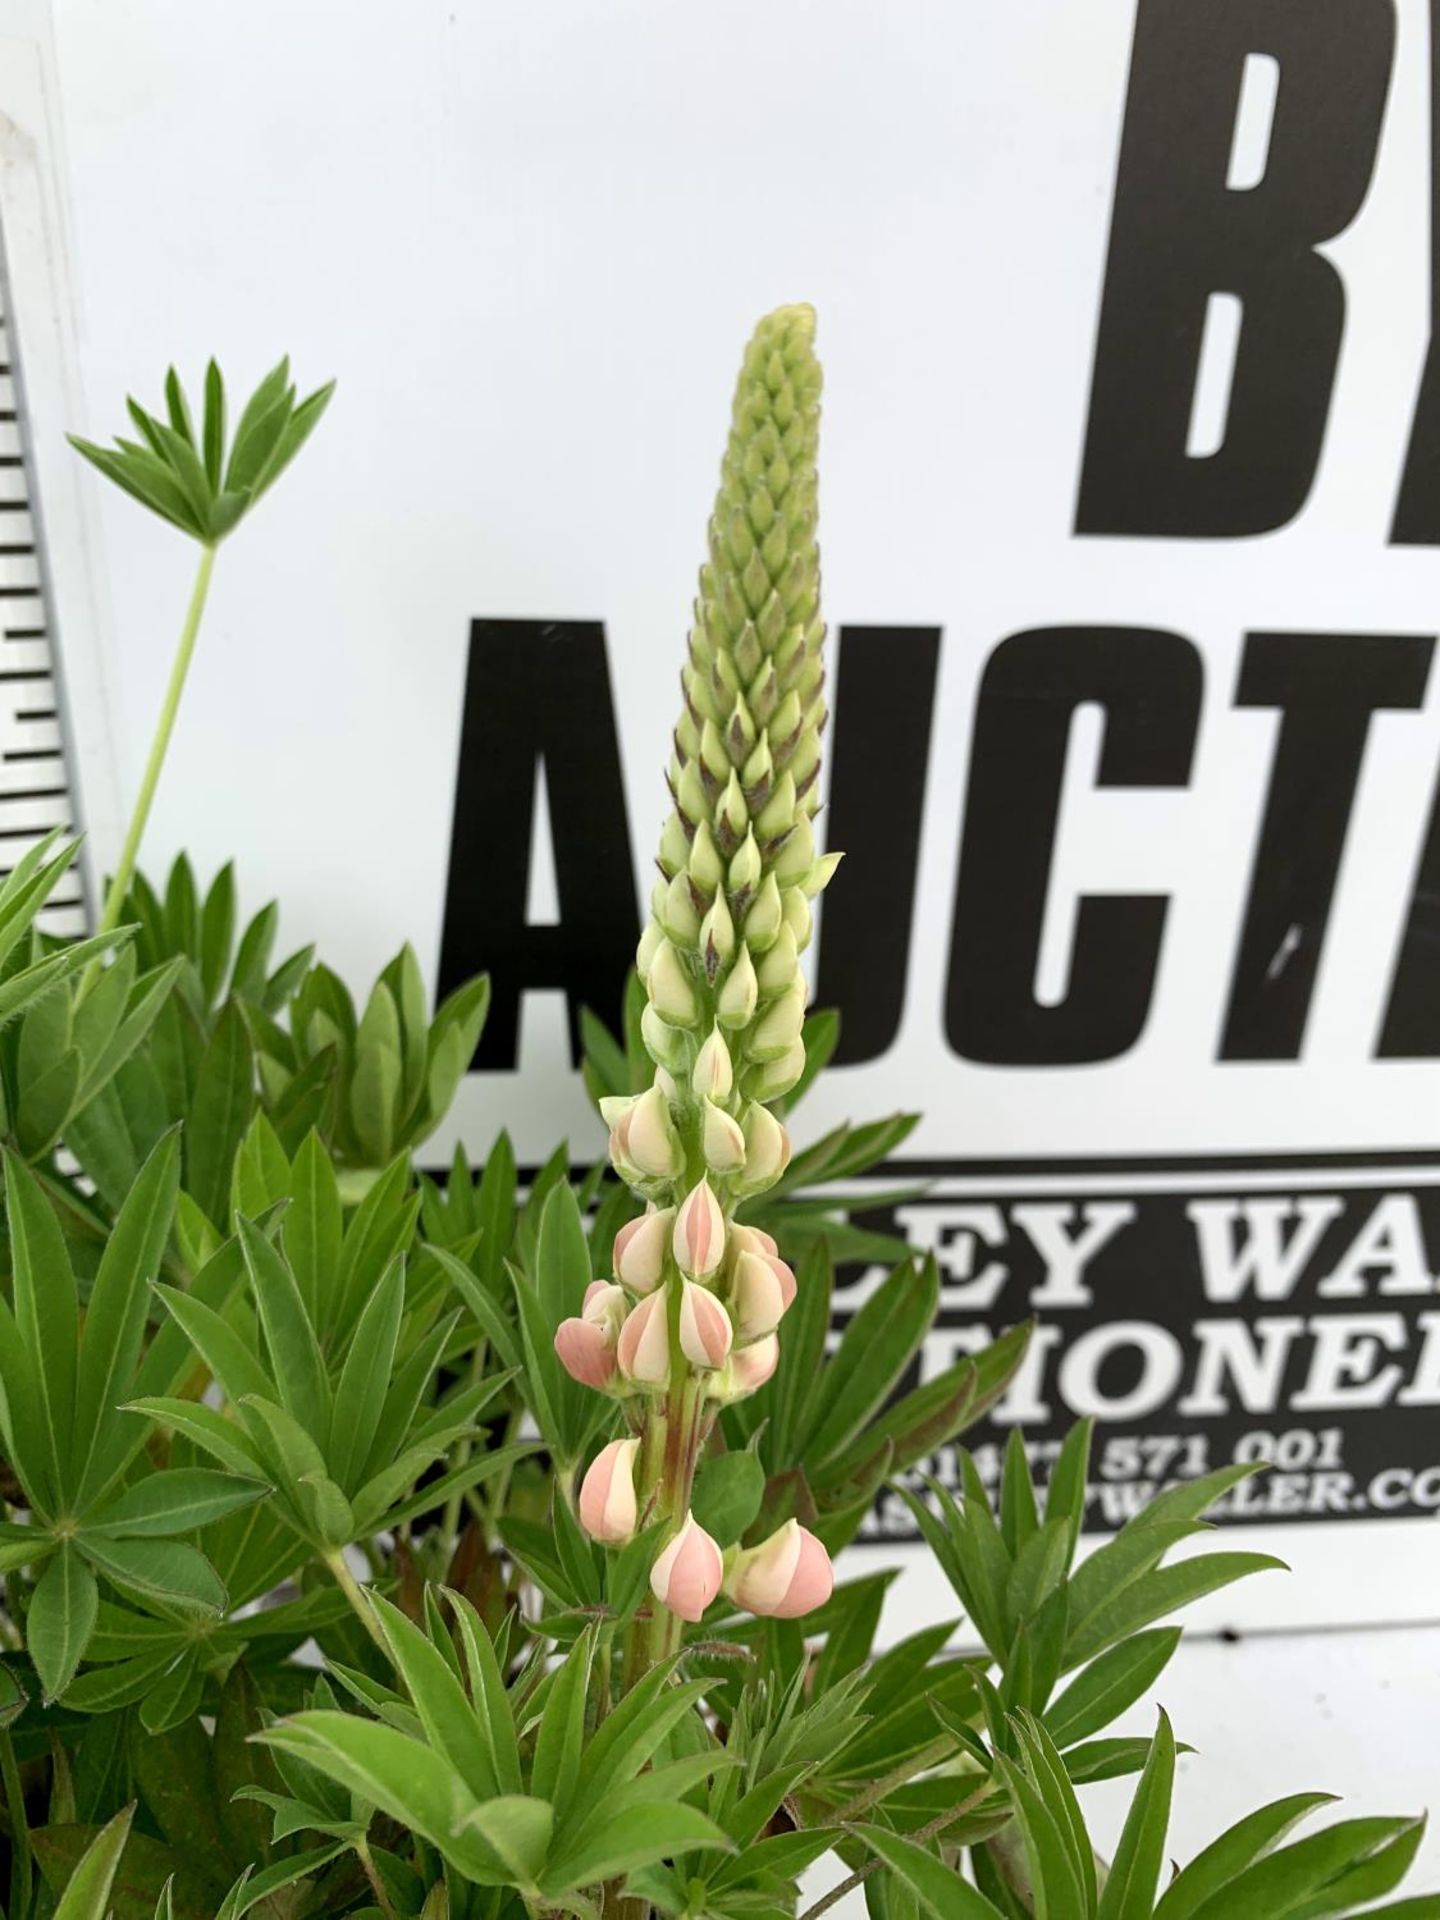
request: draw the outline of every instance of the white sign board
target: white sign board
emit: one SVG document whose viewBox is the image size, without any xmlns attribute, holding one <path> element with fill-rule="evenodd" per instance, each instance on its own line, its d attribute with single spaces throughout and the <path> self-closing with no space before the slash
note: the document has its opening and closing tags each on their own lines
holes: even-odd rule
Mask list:
<svg viewBox="0 0 1440 1920">
<path fill-rule="evenodd" d="M 903 1223 L 940 1258 L 946 1294 L 926 1365 L 1039 1310 L 1032 1360 L 1002 1412 L 1044 1448 L 1078 1410 L 1101 1415 L 1095 1521 L 1113 1523 L 1144 1484 L 1235 1457 L 1273 1457 L 1277 1470 L 1233 1517 L 1302 1570 L 1224 1596 L 1235 1620 L 1425 1618 L 1440 1596 L 1440 667 L 1440 358 L 1431 366 L 1438 75 L 1421 0 L 1157 0 L 1101 5 L 734 0 L 723 10 L 550 0 L 247 7 L 58 0 L 40 159 L 63 182 L 86 431 L 114 430 L 126 389 L 154 392 L 168 360 L 253 375 L 288 348 L 303 379 L 339 376 L 337 403 L 298 469 L 227 550 L 148 852 L 153 867 L 184 844 L 203 873 L 233 855 L 250 900 L 278 891 L 289 932 L 361 982 L 408 936 L 434 979 L 491 966 L 497 1011 L 454 1123 L 476 1152 L 504 1122 L 532 1160 L 566 1132 L 584 1157 L 601 1147 L 573 1070 L 566 1001 L 615 999 L 659 822 L 676 675 L 734 369 L 752 318 L 787 298 L 815 302 L 828 379 L 821 496 L 828 615 L 837 633 L 829 822 L 851 857 L 826 901 L 817 988 L 847 1022 L 810 1123 L 923 1107 L 908 1150 L 935 1184 Z M 100 502 L 117 759 L 134 779 L 181 611 L 188 555 L 118 495 Z M 76 700 L 76 751 L 93 753 L 104 716 Z"/>
</svg>

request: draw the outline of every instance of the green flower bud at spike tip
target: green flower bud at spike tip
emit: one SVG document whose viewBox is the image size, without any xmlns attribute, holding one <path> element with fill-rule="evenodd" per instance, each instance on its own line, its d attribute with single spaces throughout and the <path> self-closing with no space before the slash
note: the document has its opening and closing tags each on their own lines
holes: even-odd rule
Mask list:
<svg viewBox="0 0 1440 1920">
<path fill-rule="evenodd" d="M 651 1009 L 641 1031 L 654 1060 L 679 1078 L 691 1056 L 671 1029 L 723 1028 L 735 1057 L 768 1067 L 750 1080 L 772 1098 L 797 1037 L 798 954 L 811 934 L 806 895 L 822 886 L 831 867 L 818 856 L 811 818 L 819 803 L 820 735 L 826 718 L 816 534 L 820 378 L 811 308 L 781 307 L 760 322 L 743 358 L 682 680 L 685 704 L 675 727 L 668 779 L 674 803 L 658 848 L 661 881 L 639 954 Z M 725 1099 L 703 1070 L 690 1087 L 697 1101 Z M 686 1137 L 706 1116 L 682 1102 L 674 1120 Z M 719 1128 L 709 1120 L 710 1143 L 717 1146 Z"/>
</svg>

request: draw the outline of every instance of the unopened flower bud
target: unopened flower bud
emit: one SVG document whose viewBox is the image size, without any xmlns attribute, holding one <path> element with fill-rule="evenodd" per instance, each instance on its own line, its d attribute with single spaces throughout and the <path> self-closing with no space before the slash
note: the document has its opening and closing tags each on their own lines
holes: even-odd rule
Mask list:
<svg viewBox="0 0 1440 1920">
<path fill-rule="evenodd" d="M 611 1154 L 622 1174 L 632 1169 L 643 1178 L 656 1179 L 673 1178 L 682 1169 L 683 1156 L 671 1125 L 668 1104 L 660 1088 L 653 1086 L 627 1106 L 614 1124 L 611 1136 Z"/>
<path fill-rule="evenodd" d="M 800 882 L 809 874 L 815 861 L 814 835 L 808 815 L 801 810 L 775 861 L 773 869 L 781 887 Z"/>
<path fill-rule="evenodd" d="M 734 1348 L 725 1367 L 712 1379 L 707 1391 L 709 1398 L 726 1405 L 747 1397 L 766 1384 L 776 1371 L 780 1355 L 780 1343 L 777 1335 L 772 1333 L 746 1346 Z"/>
<path fill-rule="evenodd" d="M 779 1059 L 758 1065 L 745 1076 L 744 1092 L 747 1098 L 758 1103 L 767 1103 L 778 1098 L 792 1089 L 804 1073 L 807 1062 L 803 1040 L 797 1039 L 791 1048 Z"/>
<path fill-rule="evenodd" d="M 795 783 L 791 774 L 787 769 L 775 783 L 770 796 L 755 823 L 757 838 L 764 844 L 784 834 L 791 829 L 796 818 L 797 806 Z M 772 741 L 776 738 L 772 728 Z"/>
<path fill-rule="evenodd" d="M 691 1278 L 707 1278 L 719 1268 L 725 1252 L 725 1222 L 723 1212 L 707 1180 L 703 1179 L 685 1197 L 677 1211 L 672 1238 L 672 1247 L 675 1259 L 683 1274 Z"/>
<path fill-rule="evenodd" d="M 732 892 L 750 892 L 758 885 L 762 872 L 761 856 L 752 830 L 746 837 L 730 862 L 729 873 L 729 885 Z"/>
<path fill-rule="evenodd" d="M 733 1089 L 733 1065 L 728 1046 L 717 1026 L 700 1048 L 691 1075 L 691 1088 L 698 1099 L 726 1099 Z"/>
<path fill-rule="evenodd" d="M 778 1246 L 773 1236 L 763 1229 L 750 1225 L 736 1225 L 731 1228 L 728 1245 L 728 1249 L 734 1259 L 746 1252 L 763 1253 L 778 1258 Z"/>
<path fill-rule="evenodd" d="M 697 1018 L 697 1005 L 693 987 L 676 947 L 668 938 L 659 946 L 646 978 L 646 987 L 651 1003 L 659 1014 L 670 1024 L 685 1027 L 691 1026 Z"/>
<path fill-rule="evenodd" d="M 799 972 L 799 956 L 794 935 L 788 925 L 782 925 L 774 943 L 763 957 L 756 971 L 760 991 L 768 996 L 779 994 L 792 984 Z"/>
<path fill-rule="evenodd" d="M 782 895 L 782 907 L 784 924 L 793 933 L 798 951 L 803 952 L 809 944 L 813 928 L 813 915 L 804 889 L 798 885 L 786 889 Z"/>
<path fill-rule="evenodd" d="M 652 1004 L 647 1002 L 641 1016 L 641 1036 L 647 1050 L 658 1067 L 675 1072 L 683 1072 L 688 1061 L 689 1043 L 684 1029 L 670 1025 Z"/>
<path fill-rule="evenodd" d="M 745 940 L 754 953 L 763 953 L 772 945 L 783 923 L 783 908 L 779 888 L 773 873 L 769 873 L 765 878 L 745 917 L 744 930 Z"/>
<path fill-rule="evenodd" d="M 758 1547 L 741 1550 L 734 1559 L 724 1585 L 728 1596 L 739 1606 L 760 1617 L 794 1620 L 814 1611 L 830 1600 L 835 1578 L 829 1554 L 816 1537 L 792 1518 Z"/>
<path fill-rule="evenodd" d="M 567 1373 L 580 1384 L 599 1390 L 606 1388 L 615 1374 L 617 1362 L 616 1341 L 606 1328 L 584 1317 L 571 1317 L 561 1322 L 554 1335 L 555 1351 Z"/>
<path fill-rule="evenodd" d="M 680 815 L 672 812 L 663 828 L 659 854 L 661 868 L 670 876 L 686 868 L 690 855 L 691 842 Z"/>
<path fill-rule="evenodd" d="M 591 1538 L 608 1545 L 623 1545 L 635 1535 L 638 1516 L 633 1470 L 640 1443 L 637 1438 L 622 1438 L 611 1442 L 595 1457 L 582 1482 L 578 1504 L 580 1523 Z"/>
<path fill-rule="evenodd" d="M 646 1213 L 627 1223 L 616 1234 L 613 1245 L 613 1265 L 618 1280 L 633 1293 L 645 1295 L 654 1291 L 663 1277 L 675 1209 L 663 1209 Z"/>
<path fill-rule="evenodd" d="M 742 1122 L 745 1145 L 744 1175 L 740 1186 L 745 1193 L 758 1193 L 773 1185 L 786 1170 L 791 1156 L 791 1143 L 787 1130 L 766 1107 L 752 1101 L 746 1108 Z"/>
<path fill-rule="evenodd" d="M 812 899 L 825 890 L 844 856 L 839 852 L 832 852 L 825 855 L 815 862 L 802 883 L 803 890 L 808 898 Z"/>
<path fill-rule="evenodd" d="M 620 1332 L 616 1348 L 616 1357 L 621 1375 L 637 1385 L 662 1388 L 668 1385 L 670 1370 L 669 1336 L 666 1295 L 663 1289 L 649 1294 L 630 1312 Z"/>
<path fill-rule="evenodd" d="M 682 871 L 676 875 L 665 890 L 657 916 L 671 939 L 692 945 L 699 930 L 700 916 L 695 907 L 688 875 Z"/>
<path fill-rule="evenodd" d="M 752 1058 L 759 1061 L 777 1060 L 786 1054 L 799 1038 L 803 1028 L 806 999 L 806 988 L 803 979 L 797 976 L 765 1012 L 757 1023 L 748 1043 L 748 1050 Z"/>
<path fill-rule="evenodd" d="M 637 971 L 643 979 L 648 973 L 660 944 L 666 939 L 663 931 L 656 920 L 652 917 L 647 921 L 637 946 L 635 961 Z"/>
<path fill-rule="evenodd" d="M 748 1345 L 773 1333 L 796 1296 L 796 1282 L 792 1269 L 777 1256 L 747 1251 L 741 1254 L 735 1266 L 733 1296 L 737 1340 L 742 1345 Z"/>
<path fill-rule="evenodd" d="M 588 1286 L 583 1297 L 582 1318 L 588 1323 L 601 1329 L 613 1343 L 629 1310 L 629 1303 L 621 1286 L 602 1280 L 594 1280 Z"/>
<path fill-rule="evenodd" d="M 749 816 L 737 774 L 732 770 L 717 811 L 717 820 L 720 831 L 722 845 L 737 846 L 749 829 Z"/>
<path fill-rule="evenodd" d="M 669 1610 L 688 1622 L 698 1622 L 719 1592 L 724 1570 L 721 1550 L 715 1541 L 695 1521 L 691 1513 L 687 1512 L 683 1525 L 657 1559 L 651 1573 L 651 1590 L 657 1600 Z"/>
<path fill-rule="evenodd" d="M 697 763 L 692 759 L 684 766 L 674 784 L 676 804 L 687 820 L 693 825 L 704 817 L 706 809 L 706 794 Z"/>
<path fill-rule="evenodd" d="M 688 872 L 695 883 L 707 897 L 714 895 L 724 880 L 724 865 L 718 852 L 708 822 L 702 821 L 696 831 L 688 856 Z"/>
<path fill-rule="evenodd" d="M 737 1172 L 743 1167 L 745 1159 L 745 1139 L 739 1124 L 727 1111 L 708 1098 L 703 1104 L 702 1149 L 707 1169 L 718 1175 L 729 1175 Z"/>
<path fill-rule="evenodd" d="M 717 1018 L 722 1026 L 734 1030 L 747 1025 L 754 1014 L 758 1000 L 758 984 L 756 971 L 747 946 L 742 944 L 718 997 Z"/>
<path fill-rule="evenodd" d="M 686 1280 L 682 1284 L 679 1324 L 680 1347 L 693 1366 L 705 1369 L 716 1369 L 722 1366 L 729 1355 L 735 1337 L 729 1315 L 716 1296 L 694 1282 Z"/>
<path fill-rule="evenodd" d="M 699 949 L 708 976 L 713 981 L 720 969 L 730 961 L 735 951 L 736 941 L 734 924 L 724 893 L 719 891 L 702 921 L 698 938 Z"/>
</svg>

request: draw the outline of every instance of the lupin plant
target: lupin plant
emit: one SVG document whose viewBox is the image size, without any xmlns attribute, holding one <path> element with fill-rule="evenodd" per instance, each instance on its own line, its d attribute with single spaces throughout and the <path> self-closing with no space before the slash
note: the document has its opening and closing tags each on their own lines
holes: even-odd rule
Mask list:
<svg viewBox="0 0 1440 1920">
<path fill-rule="evenodd" d="M 1017 1432 L 994 1499 L 958 1435 L 995 1405 L 1025 1355 L 1026 1327 L 914 1381 L 941 1289 L 934 1259 L 902 1258 L 828 1346 L 833 1260 L 889 1262 L 904 1245 L 860 1219 L 876 1198 L 833 1191 L 895 1151 L 913 1115 L 836 1129 L 793 1153 L 785 1119 L 836 1043 L 833 1014 L 807 1022 L 801 960 L 834 858 L 815 847 L 825 680 L 815 532 L 820 379 L 808 307 L 763 319 L 745 355 L 686 664 L 657 883 L 626 1003 L 623 1047 L 589 1018 L 587 1077 L 609 1124 L 609 1156 L 581 1177 L 561 1149 L 523 1185 L 505 1134 L 477 1167 L 459 1150 L 443 1185 L 411 1163 L 454 1092 L 486 1013 L 482 979 L 427 1016 L 417 962 L 405 947 L 364 1004 L 306 949 L 274 964 L 275 907 L 239 930 L 229 869 L 202 892 L 183 857 L 158 891 L 123 864 L 99 940 L 59 946 L 34 923 L 71 854 L 38 848 L 0 890 L 0 1078 L 5 1226 L 0 1306 L 0 1894 L 8 1920 L 791 1920 L 867 1912 L 871 1920 L 1341 1920 L 1360 1911 L 1438 1920 L 1433 1896 L 1381 1906 L 1415 1858 L 1424 1822 L 1362 1818 L 1287 1839 L 1325 1796 L 1296 1795 L 1251 1813 L 1166 1884 L 1164 1845 L 1178 1745 L 1163 1713 L 1152 1738 L 1106 1732 L 1156 1686 L 1178 1644 L 1177 1609 L 1277 1563 L 1255 1552 L 1181 1552 L 1249 1466 L 1176 1482 L 1087 1555 L 1090 1425 L 1075 1428 L 1039 1489 Z M 890 1571 L 832 1566 L 887 1483 L 899 1491 L 963 1615 L 880 1641 Z M 173 512 L 172 489 L 222 466 L 223 392 L 213 373 L 198 451 L 173 379 L 172 429 L 142 416 L 148 445 L 96 463 L 212 548 L 234 517 Z M 249 411 L 253 500 L 319 415 L 270 380 Z M 1078 1801 L 1089 1781 L 1140 1776 L 1112 1861 L 1101 1858 Z M 175 707 L 171 699 L 126 848 L 134 853 Z M 916 1477 L 938 1448 L 952 1451 L 953 1485 Z"/>
<path fill-rule="evenodd" d="M 807 1065 L 802 1033 L 808 993 L 800 959 L 811 938 L 812 906 L 840 858 L 817 853 L 814 831 L 826 710 L 817 523 L 817 463 L 821 384 L 812 308 L 790 305 L 761 320 L 744 355 L 692 627 L 668 778 L 673 806 L 660 839 L 658 878 L 636 960 L 646 999 L 640 1027 L 655 1073 L 645 1092 L 602 1099 L 612 1166 L 648 1209 L 615 1236 L 613 1282 L 592 1287 L 582 1315 L 557 1329 L 556 1350 L 575 1379 L 621 1398 L 632 1434 L 598 1454 L 581 1489 L 580 1519 L 595 1539 L 617 1546 L 658 1521 L 669 1530 L 650 1575 L 657 1608 L 648 1627 L 637 1628 L 627 1671 L 633 1676 L 677 1648 L 681 1621 L 697 1622 L 722 1588 L 751 1611 L 794 1617 L 824 1604 L 833 1588 L 828 1554 L 794 1519 L 754 1550 L 723 1552 L 690 1513 L 695 1466 L 719 1407 L 755 1392 L 776 1370 L 780 1321 L 796 1295 L 796 1278 L 767 1232 L 735 1224 L 736 1204 L 773 1186 L 789 1164 L 792 1142 L 771 1105 L 797 1084 Z"/>
</svg>

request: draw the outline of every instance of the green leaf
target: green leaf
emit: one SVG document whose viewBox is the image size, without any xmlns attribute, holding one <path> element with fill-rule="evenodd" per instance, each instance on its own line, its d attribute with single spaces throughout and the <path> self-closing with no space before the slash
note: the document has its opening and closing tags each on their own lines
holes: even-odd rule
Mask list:
<svg viewBox="0 0 1440 1920">
<path fill-rule="evenodd" d="M 133 1802 L 115 1816 L 92 1841 L 68 1880 L 64 1891 L 54 1908 L 54 1920 L 106 1920 L 115 1873 L 128 1839 L 134 1808 Z"/>
<path fill-rule="evenodd" d="M 921 1912 L 935 1920 L 995 1920 L 1000 1911 L 936 1857 L 913 1842 L 883 1828 L 867 1825 L 855 1829 L 866 1845 L 916 1896 Z"/>
<path fill-rule="evenodd" d="M 1248 1552 L 1219 1552 L 1195 1556 L 1144 1575 L 1073 1627 L 1065 1652 L 1065 1669 L 1069 1671 L 1120 1639 L 1189 1603 L 1251 1574 L 1271 1570 L 1288 1571 L 1284 1562 L 1270 1555 Z"/>
<path fill-rule="evenodd" d="M 70 1464 L 76 1388 L 78 1303 L 73 1273 L 57 1221 L 32 1174 L 8 1149 L 5 1154 L 6 1195 L 12 1245 L 15 1323 L 29 1358 L 43 1422 L 44 1463 L 18 1463 L 33 1474 L 40 1465 L 45 1476 L 41 1484 L 53 1504 L 65 1500 L 71 1491 Z"/>
<path fill-rule="evenodd" d="M 227 1603 L 224 1587 L 207 1559 L 198 1549 L 181 1541 L 117 1538 L 86 1534 L 83 1548 L 88 1559 L 115 1582 L 140 1594 L 180 1608 L 220 1614 Z"/>
<path fill-rule="evenodd" d="M 185 1137 L 185 1186 L 213 1224 L 223 1231 L 227 1225 L 233 1163 L 255 1106 L 251 1046 L 245 1022 L 235 1002 L 226 1002 L 201 1061 Z"/>
<path fill-rule="evenodd" d="M 503 1794 L 518 1795 L 523 1787 L 518 1745 L 511 1707 L 494 1645 L 475 1607 L 461 1595 L 447 1589 L 447 1594 L 459 1631 L 478 1722 L 488 1738 L 494 1770 Z M 603 1729 L 597 1731 L 596 1739 L 600 1739 Z"/>
<path fill-rule="evenodd" d="M 430 1746 L 447 1760 L 476 1800 L 492 1800 L 500 1791 L 491 1745 L 449 1663 L 424 1634 L 394 1606 L 373 1592 L 368 1599 L 390 1650 L 397 1671 L 413 1703 Z"/>
<path fill-rule="evenodd" d="M 554 1900 L 570 1890 L 613 1878 L 654 1862 L 699 1849 L 731 1851 L 731 1844 L 723 1832 L 703 1814 L 684 1803 L 631 1804 L 600 1822 L 587 1824 L 585 1835 L 574 1847 L 559 1846 L 541 1884 L 546 1896 Z"/>
<path fill-rule="evenodd" d="M 918 1347 L 934 1317 L 939 1297 L 938 1270 L 932 1258 L 918 1264 L 909 1262 L 896 1269 L 849 1322 L 839 1346 L 818 1379 L 802 1446 L 806 1459 L 820 1465 L 840 1451 L 885 1400 Z"/>
<path fill-rule="evenodd" d="M 543 1801 L 529 1796 L 501 1796 L 467 1810 L 460 1823 L 459 1831 L 477 1834 L 500 1859 L 520 1889 L 531 1889 L 537 1884 L 550 1844 L 554 1823 L 554 1811 Z"/>
<path fill-rule="evenodd" d="M 331 1393 L 324 1360 L 298 1287 L 286 1263 L 257 1226 L 243 1218 L 236 1224 L 256 1301 L 270 1363 L 282 1406 L 324 1451 L 330 1431 Z"/>
<path fill-rule="evenodd" d="M 205 376 L 203 438 L 205 468 L 211 492 L 219 491 L 221 483 L 226 430 L 226 410 L 223 378 L 217 363 L 213 357 L 208 364 Z"/>
<path fill-rule="evenodd" d="M 85 1516 L 86 1538 L 92 1529 L 113 1538 L 130 1536 L 149 1537 L 169 1536 L 198 1529 L 263 1497 L 270 1490 L 264 1483 L 207 1468 L 177 1468 L 149 1475 Z"/>
<path fill-rule="evenodd" d="M 34 1590 L 26 1623 L 26 1643 L 48 1703 L 61 1694 L 74 1676 L 94 1628 L 98 1609 L 98 1590 L 92 1573 L 81 1557 L 73 1541 L 66 1540 L 49 1561 Z"/>
<path fill-rule="evenodd" d="M 366 1461 L 373 1436 L 374 1409 L 383 1404 L 391 1377 L 404 1303 L 404 1269 L 398 1257 L 391 1265 L 361 1315 L 336 1390 L 329 1461 L 336 1482 L 348 1492 L 354 1491 Z"/>
<path fill-rule="evenodd" d="M 1083 1670 L 1044 1715 L 1044 1722 L 1056 1744 L 1063 1748 L 1094 1735 L 1111 1723 L 1150 1688 L 1168 1664 L 1180 1642 L 1182 1630 L 1176 1627 L 1139 1632 L 1105 1652 Z"/>
<path fill-rule="evenodd" d="M 1165 1891 L 1155 1911 L 1155 1920 L 1193 1920 L 1200 1907 L 1258 1859 L 1267 1854 L 1288 1832 L 1320 1807 L 1331 1802 L 1334 1796 L 1318 1793 L 1301 1793 L 1277 1800 L 1241 1819 L 1191 1861 Z"/>
<path fill-rule="evenodd" d="M 1405 1819 L 1374 1817 L 1343 1821 L 1267 1855 L 1231 1879 L 1195 1910 L 1195 1920 L 1325 1920 L 1350 1912 L 1353 1902 L 1345 1884 L 1359 1875 L 1354 1897 L 1365 1903 L 1390 1890 L 1408 1865 L 1420 1836 L 1416 1822 Z M 1364 1869 L 1379 1866 L 1373 1889 L 1366 1889 Z"/>
<path fill-rule="evenodd" d="M 1097 1911 L 1097 1920 L 1149 1920 L 1164 1856 L 1164 1845 L 1169 1823 L 1175 1764 L 1175 1742 L 1168 1717 L 1162 1711 L 1150 1754 L 1128 1814 Z"/>
<path fill-rule="evenodd" d="M 149 1284 L 159 1271 L 174 1214 L 179 1178 L 179 1136 L 173 1130 L 156 1146 L 145 1163 L 108 1236 L 87 1309 L 78 1361 L 76 1407 L 76 1503 L 82 1512 L 125 1465 L 144 1439 L 139 1432 L 130 1446 L 119 1404 L 133 1379 L 143 1343 L 149 1302 Z"/>
<path fill-rule="evenodd" d="M 343 1222 L 342 1208 L 333 1164 L 318 1134 L 312 1129 L 301 1144 L 292 1169 L 291 1201 L 281 1228 L 286 1255 L 305 1304 L 313 1319 L 319 1316 L 320 1304 L 337 1280 L 340 1266 Z"/>
<path fill-rule="evenodd" d="M 692 1507 L 696 1520 L 722 1548 L 740 1539 L 754 1520 L 759 1510 L 765 1487 L 765 1472 L 755 1452 L 746 1450 L 713 1456 L 704 1463 L 696 1479 Z"/>
<path fill-rule="evenodd" d="M 532 1792 L 554 1806 L 557 1818 L 564 1818 L 580 1769 L 589 1682 L 595 1643 L 594 1631 L 584 1633 L 551 1678 L 550 1689 L 537 1733 L 531 1780 Z"/>
</svg>

